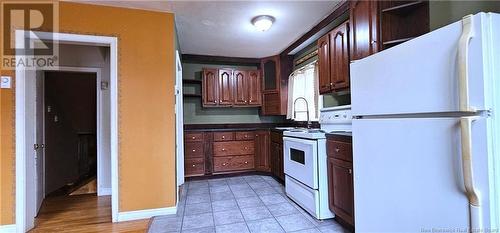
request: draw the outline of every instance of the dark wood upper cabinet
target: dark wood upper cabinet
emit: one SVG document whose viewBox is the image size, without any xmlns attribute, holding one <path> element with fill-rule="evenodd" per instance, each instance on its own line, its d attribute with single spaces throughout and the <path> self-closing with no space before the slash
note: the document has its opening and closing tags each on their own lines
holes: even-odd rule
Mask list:
<svg viewBox="0 0 500 233">
<path fill-rule="evenodd" d="M 258 70 L 250 70 L 252 71 L 248 71 L 247 85 L 248 97 L 248 104 L 254 106 L 258 106 L 262 105 L 262 97 L 261 84 L 260 71 Z"/>
<path fill-rule="evenodd" d="M 351 60 L 357 60 L 375 53 L 379 50 L 378 31 L 378 1 L 352 0 L 350 3 L 350 49 L 351 51 L 350 56 Z"/>
<path fill-rule="evenodd" d="M 218 105 L 218 84 L 219 86 L 218 77 L 218 70 L 216 69 L 204 69 L 203 72 L 203 99 L 203 106 L 214 106 Z"/>
<path fill-rule="evenodd" d="M 347 21 L 337 27 L 327 34 L 322 37 L 318 40 L 318 55 L 319 77 L 319 91 L 322 95 L 334 91 L 343 91 L 349 88 L 349 25 Z"/>
<path fill-rule="evenodd" d="M 319 90 L 321 94 L 326 93 L 330 91 L 333 84 L 330 80 L 330 41 L 329 37 L 330 35 L 329 33 L 321 37 L 318 41 L 318 56 L 319 78 Z"/>
<path fill-rule="evenodd" d="M 337 91 L 343 90 L 349 87 L 349 26 L 348 22 L 345 22 L 332 31 L 331 31 L 329 36 L 330 40 L 330 80 L 332 84 L 332 90 Z"/>
<path fill-rule="evenodd" d="M 247 105 L 248 103 L 248 88 L 249 82 L 248 78 L 249 78 L 246 71 L 241 71 L 235 70 L 233 74 L 234 82 L 234 92 L 235 94 L 234 105 Z"/>
<path fill-rule="evenodd" d="M 218 78 L 219 85 L 218 89 L 219 99 L 219 106 L 231 106 L 233 103 L 233 89 L 232 72 L 234 71 L 227 69 L 220 69 L 219 72 L 219 80 Z"/>
<path fill-rule="evenodd" d="M 279 88 L 280 83 L 279 64 L 279 56 L 272 56 L 274 57 L 270 57 L 262 59 L 261 64 L 262 71 L 263 75 L 263 91 L 264 93 L 269 92 L 277 92 Z"/>
<path fill-rule="evenodd" d="M 270 170 L 270 158 L 269 154 L 270 150 L 269 145 L 270 147 L 270 132 L 267 130 L 258 130 L 260 131 L 256 131 L 254 139 L 255 147 L 254 145 L 255 151 L 254 149 L 255 155 L 255 169 L 259 171 L 265 171 L 269 172 Z"/>
<path fill-rule="evenodd" d="M 293 64 L 293 56 L 280 56 L 279 55 L 261 59 L 261 67 L 263 76 L 262 105 L 261 115 L 286 115 L 287 109 L 288 87 L 288 77 L 292 70 Z M 271 66 L 274 65 L 274 68 Z"/>
</svg>

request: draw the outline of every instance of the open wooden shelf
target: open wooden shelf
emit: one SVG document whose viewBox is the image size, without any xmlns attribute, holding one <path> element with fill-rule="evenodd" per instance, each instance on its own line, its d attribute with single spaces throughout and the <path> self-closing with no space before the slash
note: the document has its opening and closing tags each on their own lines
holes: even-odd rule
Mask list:
<svg viewBox="0 0 500 233">
<path fill-rule="evenodd" d="M 183 84 L 202 84 L 202 80 L 188 79 L 184 79 L 182 80 Z"/>
<path fill-rule="evenodd" d="M 186 98 L 200 98 L 203 96 L 200 94 L 183 94 L 183 97 Z"/>
<path fill-rule="evenodd" d="M 424 1 L 414 1 L 399 5 L 387 8 L 381 10 L 381 12 L 385 13 L 404 14 L 410 11 L 414 10 L 414 8 L 418 7 L 423 5 Z"/>
</svg>

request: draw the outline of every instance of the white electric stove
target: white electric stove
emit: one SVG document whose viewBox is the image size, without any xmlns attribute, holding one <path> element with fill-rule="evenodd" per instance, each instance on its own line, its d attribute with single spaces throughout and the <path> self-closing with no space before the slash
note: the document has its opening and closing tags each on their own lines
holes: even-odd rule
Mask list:
<svg viewBox="0 0 500 233">
<path fill-rule="evenodd" d="M 351 128 L 352 117 L 350 109 L 350 105 L 337 107 L 327 108 L 321 109 L 319 124 L 320 122 L 320 129 L 296 129 L 284 131 L 284 155 L 285 187 L 287 196 L 293 200 L 310 214 L 318 219 L 327 219 L 336 216 L 330 210 L 328 206 L 328 191 L 327 168 L 326 141 L 325 133 L 340 132 L 352 132 Z"/>
</svg>

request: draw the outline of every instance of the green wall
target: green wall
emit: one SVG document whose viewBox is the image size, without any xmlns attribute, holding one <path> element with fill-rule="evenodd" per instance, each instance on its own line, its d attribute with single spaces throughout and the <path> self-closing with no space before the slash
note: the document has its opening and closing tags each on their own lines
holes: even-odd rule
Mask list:
<svg viewBox="0 0 500 233">
<path fill-rule="evenodd" d="M 442 27 L 459 20 L 464 16 L 470 14 L 474 14 L 480 12 L 495 12 L 500 13 L 500 1 L 496 0 L 482 1 L 457 1 L 448 0 L 444 1 L 430 1 L 429 5 L 430 25 L 430 29 L 433 30 Z"/>
<path fill-rule="evenodd" d="M 203 108 L 201 102 L 202 102 L 200 97 L 191 97 L 187 98 L 184 98 L 184 124 L 213 124 L 236 123 L 268 123 L 283 122 L 285 119 L 281 116 L 260 116 L 259 114 L 260 108 L 256 107 L 248 108 Z M 254 70 L 258 67 L 253 66 L 215 65 L 211 64 L 183 63 L 183 79 L 193 79 L 202 80 L 202 68 L 226 68 L 248 70 Z M 183 92 L 193 94 L 201 94 L 201 85 L 197 84 L 183 84 Z"/>
</svg>

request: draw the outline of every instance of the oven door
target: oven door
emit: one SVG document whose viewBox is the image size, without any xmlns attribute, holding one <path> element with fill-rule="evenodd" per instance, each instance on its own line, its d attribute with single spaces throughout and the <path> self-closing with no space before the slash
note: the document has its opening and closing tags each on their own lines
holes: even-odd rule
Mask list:
<svg viewBox="0 0 500 233">
<path fill-rule="evenodd" d="M 291 177 L 305 185 L 313 189 L 318 189 L 318 169 L 317 142 L 316 140 L 302 139 L 298 138 L 284 137 L 284 158 L 285 156 L 284 166 L 285 174 Z"/>
</svg>

